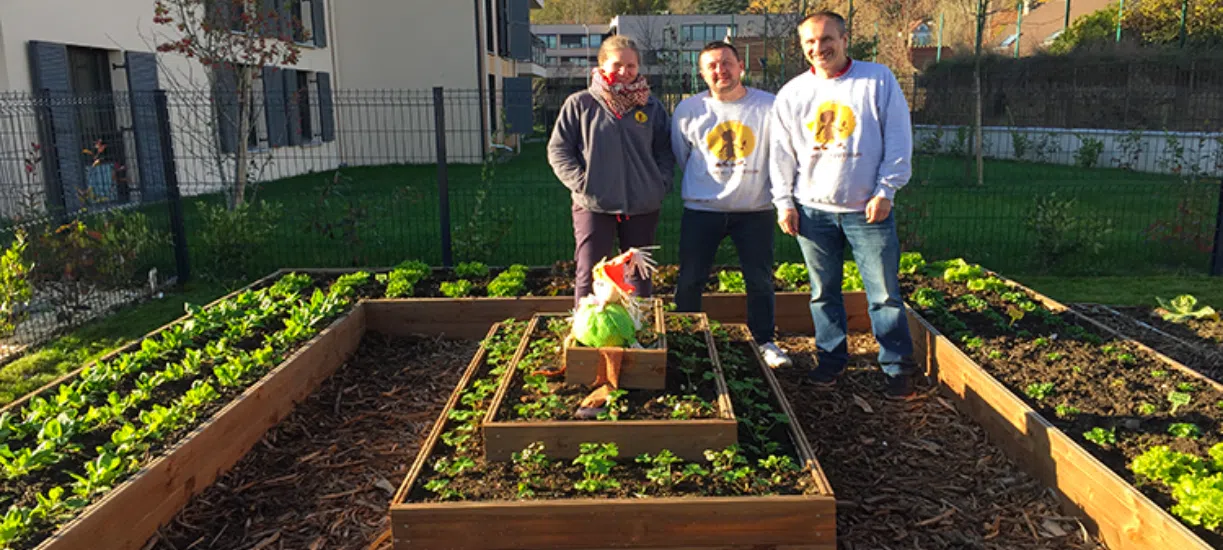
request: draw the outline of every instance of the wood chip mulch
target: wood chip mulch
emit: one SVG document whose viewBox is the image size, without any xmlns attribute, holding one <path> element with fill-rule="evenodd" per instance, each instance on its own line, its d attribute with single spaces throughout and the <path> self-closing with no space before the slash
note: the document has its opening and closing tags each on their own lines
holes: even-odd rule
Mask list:
<svg viewBox="0 0 1223 550">
<path fill-rule="evenodd" d="M 1076 519 L 1064 516 L 1051 492 L 1022 471 L 988 440 L 985 431 L 927 384 L 918 384 L 919 398 L 898 404 L 883 397 L 883 375 L 876 366 L 878 347 L 871 335 L 853 334 L 850 338 L 851 364 L 834 389 L 818 389 L 802 382 L 808 369 L 814 367 L 814 338 L 788 334 L 777 342 L 790 353 L 795 365 L 775 372 L 801 423 L 838 498 L 838 547 L 843 550 L 960 549 L 1100 549 L 1104 547 L 1090 537 Z"/>
<path fill-rule="evenodd" d="M 145 546 L 146 550 L 182 550 L 365 549 L 388 533 L 388 504 L 480 342 L 393 338 L 370 332 L 365 335 L 357 354 L 275 428 L 223 477 L 195 498 Z"/>
</svg>

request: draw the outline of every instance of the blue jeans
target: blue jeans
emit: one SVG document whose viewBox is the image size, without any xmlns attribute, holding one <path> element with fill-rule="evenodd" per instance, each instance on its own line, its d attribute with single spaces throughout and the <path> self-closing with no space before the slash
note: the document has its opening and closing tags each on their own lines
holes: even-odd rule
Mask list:
<svg viewBox="0 0 1223 550">
<path fill-rule="evenodd" d="M 682 215 L 680 245 L 680 269 L 675 296 L 676 310 L 682 312 L 701 312 L 701 298 L 720 244 L 725 237 L 730 237 L 737 251 L 747 292 L 747 325 L 756 343 L 762 344 L 774 341 L 774 318 L 775 296 L 772 277 L 774 238 L 774 214 L 772 210 L 753 212 L 732 213 L 701 211 L 685 209 Z"/>
<path fill-rule="evenodd" d="M 799 206 L 799 244 L 809 271 L 812 294 L 810 307 L 814 324 L 817 349 L 818 369 L 822 376 L 833 376 L 843 371 L 848 362 L 846 316 L 842 292 L 844 252 L 846 243 L 850 245 L 861 276 L 868 303 L 873 333 L 880 347 L 878 358 L 881 369 L 890 377 L 914 374 L 915 366 L 912 359 L 913 347 L 898 279 L 900 248 L 893 214 L 880 222 L 867 224 L 864 212 L 835 213 Z"/>
</svg>

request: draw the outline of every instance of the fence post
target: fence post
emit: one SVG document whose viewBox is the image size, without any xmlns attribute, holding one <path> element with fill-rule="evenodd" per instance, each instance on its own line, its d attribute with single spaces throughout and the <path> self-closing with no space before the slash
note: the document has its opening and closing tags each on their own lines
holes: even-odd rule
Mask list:
<svg viewBox="0 0 1223 550">
<path fill-rule="evenodd" d="M 1216 228 L 1210 271 L 1211 276 L 1223 276 L 1223 185 L 1220 185 L 1216 218 Z"/>
<path fill-rule="evenodd" d="M 447 168 L 446 131 L 444 93 L 443 87 L 433 87 L 433 100 L 435 119 L 435 129 L 439 202 L 439 217 L 442 253 L 442 262 L 444 267 L 449 267 L 453 265 Z"/>
<path fill-rule="evenodd" d="M 182 212 L 182 202 L 177 177 L 177 171 L 171 135 L 172 128 L 170 122 L 167 96 L 165 90 L 157 89 L 153 94 L 158 122 L 160 145 L 168 205 L 172 241 L 174 246 L 177 279 L 180 284 L 190 280 L 190 267 L 184 220 Z"/>
</svg>

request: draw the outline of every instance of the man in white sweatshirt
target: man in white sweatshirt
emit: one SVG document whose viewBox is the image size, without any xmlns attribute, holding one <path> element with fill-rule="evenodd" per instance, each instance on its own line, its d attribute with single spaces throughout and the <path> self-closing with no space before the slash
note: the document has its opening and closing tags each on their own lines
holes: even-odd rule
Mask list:
<svg viewBox="0 0 1223 550">
<path fill-rule="evenodd" d="M 774 240 L 773 217 L 768 174 L 768 126 L 774 95 L 742 85 L 743 63 L 736 48 L 725 42 L 710 42 L 698 55 L 699 70 L 710 91 L 690 96 L 677 106 L 672 116 L 671 144 L 678 164 L 683 169 L 682 194 L 685 206 L 681 222 L 680 269 L 675 296 L 676 310 L 683 312 L 701 311 L 701 297 L 720 243 L 729 235 L 737 250 L 747 294 L 747 324 L 766 362 L 775 369 L 792 363 L 774 341 L 774 294 L 772 274 Z"/>
<path fill-rule="evenodd" d="M 841 290 L 845 244 L 850 244 L 866 291 L 874 335 L 880 346 L 878 359 L 887 381 L 886 396 L 899 400 L 913 397 L 913 348 L 898 280 L 900 248 L 891 207 L 895 193 L 907 183 L 911 175 L 912 133 L 908 106 L 899 84 L 885 65 L 849 59 L 845 19 L 833 12 L 820 12 L 805 19 L 798 27 L 799 41 L 812 69 L 790 80 L 778 93 L 773 110 L 770 148 L 773 203 L 778 209 L 778 223 L 785 234 L 796 236 L 808 267 L 812 289 L 811 310 L 815 328 L 818 366 L 808 376 L 817 386 L 832 387 L 848 362 L 846 319 Z"/>
</svg>

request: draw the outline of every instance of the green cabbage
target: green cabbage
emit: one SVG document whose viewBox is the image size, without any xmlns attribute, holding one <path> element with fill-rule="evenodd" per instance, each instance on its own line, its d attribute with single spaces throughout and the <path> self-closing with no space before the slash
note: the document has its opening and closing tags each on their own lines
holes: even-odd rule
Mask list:
<svg viewBox="0 0 1223 550">
<path fill-rule="evenodd" d="M 609 304 L 602 306 L 591 304 L 582 304 L 575 313 L 572 332 L 578 342 L 589 347 L 627 347 L 636 343 L 634 323 L 631 316 L 625 307 L 619 304 Z"/>
</svg>

